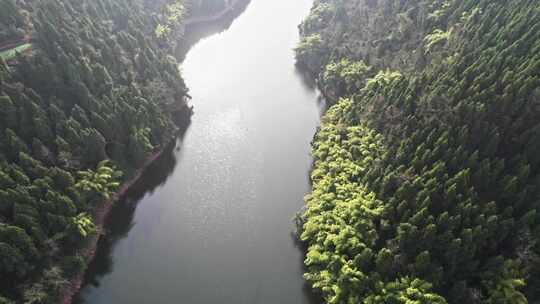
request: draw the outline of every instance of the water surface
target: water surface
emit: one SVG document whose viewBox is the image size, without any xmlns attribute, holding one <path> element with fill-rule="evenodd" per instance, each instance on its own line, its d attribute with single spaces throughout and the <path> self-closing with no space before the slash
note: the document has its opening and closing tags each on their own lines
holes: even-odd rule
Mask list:
<svg viewBox="0 0 540 304">
<path fill-rule="evenodd" d="M 292 217 L 303 205 L 303 197 L 309 190 L 310 142 L 319 123 L 320 109 L 317 92 L 304 82 L 295 68 L 293 49 L 298 40 L 297 26 L 309 10 L 312 0 L 253 0 L 242 15 L 225 31 L 201 40 L 188 53 L 181 69 L 192 96 L 195 111 L 190 127 L 166 155 L 147 172 L 144 178 L 115 209 L 108 226 L 111 234 L 101 242 L 98 257 L 92 265 L 79 301 L 85 303 L 140 304 L 144 303 L 227 304 L 291 304 L 314 303 L 303 281 L 302 253 L 291 234 L 293 230 Z"/>
</svg>

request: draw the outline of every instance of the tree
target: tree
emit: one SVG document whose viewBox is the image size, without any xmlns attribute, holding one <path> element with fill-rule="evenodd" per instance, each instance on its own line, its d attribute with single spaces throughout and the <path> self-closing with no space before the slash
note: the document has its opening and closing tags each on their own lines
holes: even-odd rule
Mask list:
<svg viewBox="0 0 540 304">
<path fill-rule="evenodd" d="M 14 160 L 18 158 L 20 152 L 29 153 L 29 150 L 27 146 L 17 135 L 14 131 L 10 129 L 5 129 L 5 143 L 4 150 L 6 155 L 10 160 Z"/>
<path fill-rule="evenodd" d="M 2 128 L 17 129 L 18 125 L 18 120 L 17 111 L 10 97 L 5 95 L 0 95 L 0 125 Z"/>
<path fill-rule="evenodd" d="M 112 91 L 113 85 L 113 81 L 108 71 L 104 66 L 100 64 L 96 64 L 93 68 L 93 75 L 97 85 L 98 89 L 98 96 L 101 95 L 105 94 L 106 95 L 110 95 Z"/>
<path fill-rule="evenodd" d="M 151 143 L 149 138 L 151 130 L 147 128 L 139 129 L 134 128 L 129 138 L 128 147 L 130 158 L 134 163 L 140 164 L 144 161 L 146 157 L 154 148 Z"/>
<path fill-rule="evenodd" d="M 319 34 L 314 34 L 306 37 L 303 37 L 298 46 L 295 48 L 296 58 L 298 61 L 304 63 L 306 67 L 312 71 L 316 71 L 322 66 L 323 60 L 321 57 L 325 54 L 326 50 L 324 42 Z"/>
<path fill-rule="evenodd" d="M 518 262 L 513 260 L 506 260 L 495 276 L 492 280 L 483 281 L 488 291 L 489 296 L 485 303 L 490 304 L 527 304 L 528 301 L 524 294 L 519 290 L 526 286 L 522 273 L 522 271 Z"/>
<path fill-rule="evenodd" d="M 87 129 L 83 132 L 84 144 L 85 148 L 84 159 L 87 164 L 93 166 L 99 162 L 106 158 L 106 154 L 105 149 L 106 141 L 104 137 L 102 136 L 100 132 L 93 128 L 89 128 L 91 129 Z"/>
<path fill-rule="evenodd" d="M 331 93 L 334 98 L 337 96 L 347 96 L 356 92 L 364 86 L 370 68 L 362 61 L 357 61 L 353 62 L 346 58 L 337 61 L 334 61 L 326 65 L 324 70 L 322 73 L 323 88 L 327 93 Z"/>
<path fill-rule="evenodd" d="M 50 170 L 50 175 L 53 179 L 56 188 L 61 190 L 65 190 L 70 187 L 74 186 L 75 182 L 75 180 L 70 172 L 64 170 L 60 168 L 55 167 Z"/>
<path fill-rule="evenodd" d="M 7 298 L 4 297 L 0 295 L 0 304 L 14 304 L 16 303 L 12 301 Z"/>
<path fill-rule="evenodd" d="M 176 130 L 172 117 L 165 104 L 184 100 L 186 89 L 174 60 L 170 60 L 174 42 L 161 40 L 151 35 L 158 23 L 169 25 L 171 32 L 178 30 L 184 18 L 184 1 L 92 1 L 78 2 L 59 0 L 41 2 L 0 0 L 0 41 L 6 46 L 19 42 L 31 32 L 31 53 L 19 56 L 8 64 L 0 58 L 0 275 L 6 286 L 0 286 L 2 293 L 17 303 L 59 303 L 54 294 L 66 273 L 49 268 L 77 252 L 86 235 L 92 232 L 91 217 L 98 203 L 111 198 L 119 186 L 121 175 L 111 163 L 101 161 L 108 158 L 108 152 L 123 169 L 133 173 L 140 163 L 133 159 L 133 151 L 142 159 L 153 148 L 164 144 Z M 72 269 L 80 272 L 86 261 L 78 258 L 72 260 Z"/>
<path fill-rule="evenodd" d="M 39 256 L 39 254 L 29 235 L 21 228 L 4 224 L 0 224 L 0 264 L 0 272 L 7 276 L 14 275 L 18 278 L 24 277 L 35 267 L 34 263 Z"/>
<path fill-rule="evenodd" d="M 29 270 L 29 266 L 26 262 L 22 253 L 18 249 L 13 247 L 6 243 L 0 241 L 0 273 L 3 278 L 20 278 L 26 275 Z"/>
<path fill-rule="evenodd" d="M 110 166 L 110 160 L 102 160 L 97 166 L 96 171 L 88 170 L 78 172 L 79 178 L 75 186 L 78 189 L 88 197 L 91 198 L 102 197 L 106 199 L 110 199 L 115 190 L 119 187 L 120 183 L 118 181 L 122 174 L 120 171 L 116 170 L 114 166 Z"/>
<path fill-rule="evenodd" d="M 70 229 L 73 231 L 75 231 L 77 236 L 83 239 L 96 232 L 97 232 L 97 228 L 88 214 L 84 213 L 80 213 L 75 217 L 71 218 Z M 74 234 L 69 234 L 72 235 Z"/>
<path fill-rule="evenodd" d="M 411 303 L 420 304 L 445 304 L 447 303 L 445 299 L 429 290 L 433 287 L 428 283 L 419 279 L 414 279 L 405 277 L 396 280 L 396 281 L 388 283 L 378 283 L 376 291 L 364 299 L 363 303 L 368 304 L 413 304 Z"/>
</svg>

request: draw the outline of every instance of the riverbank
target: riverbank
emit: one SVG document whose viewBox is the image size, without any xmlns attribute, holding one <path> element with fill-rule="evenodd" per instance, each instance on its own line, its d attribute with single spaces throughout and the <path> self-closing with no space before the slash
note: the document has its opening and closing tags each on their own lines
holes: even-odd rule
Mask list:
<svg viewBox="0 0 540 304">
<path fill-rule="evenodd" d="M 230 0 L 226 2 L 226 6 L 220 11 L 210 15 L 206 16 L 200 16 L 188 18 L 185 23 L 186 27 L 202 23 L 206 23 L 215 22 L 219 21 L 224 18 L 230 13 L 234 11 L 238 6 L 241 2 L 247 2 L 244 0 Z"/>
<path fill-rule="evenodd" d="M 298 33 L 293 30 L 311 6 L 310 0 L 300 1 L 277 0 L 273 1 L 253 1 L 241 16 L 230 23 L 221 21 L 222 27 L 203 24 L 194 27 L 206 33 L 213 29 L 216 34 L 202 40 L 190 51 L 182 65 L 182 73 L 196 107 L 188 132 L 178 143 L 171 154 L 167 153 L 146 172 L 138 185 L 134 185 L 120 203 L 115 204 L 107 221 L 107 235 L 100 240 L 97 255 L 87 272 L 85 286 L 75 302 L 91 304 L 111 303 L 124 304 L 168 303 L 177 301 L 188 304 L 221 303 L 286 303 L 309 304 L 317 303 L 304 283 L 302 262 L 304 257 L 291 235 L 293 228 L 290 217 L 302 206 L 302 198 L 309 190 L 307 173 L 311 165 L 309 142 L 319 123 L 319 92 L 307 85 L 294 67 L 294 58 L 291 51 L 298 40 Z M 263 59 L 263 54 L 272 54 L 272 62 Z M 274 23 L 276 12 L 280 12 L 280 22 Z"/>
<path fill-rule="evenodd" d="M 321 94 L 326 102 L 326 106 L 325 111 L 332 105 L 338 102 L 339 98 L 335 94 L 330 92 L 326 87 L 321 84 L 321 79 L 320 81 L 319 73 L 311 69 L 305 64 L 303 62 L 297 61 L 295 64 L 298 70 L 302 75 L 308 82 L 313 84 Z"/>
<path fill-rule="evenodd" d="M 99 240 L 105 235 L 105 224 L 115 203 L 121 200 L 131 188 L 134 185 L 139 181 L 149 167 L 157 161 L 163 154 L 163 152 L 169 150 L 166 148 L 175 143 L 178 135 L 184 133 L 189 126 L 189 122 L 192 112 L 192 107 L 186 107 L 177 113 L 178 120 L 176 120 L 179 130 L 176 135 L 172 138 L 163 146 L 156 149 L 145 161 L 141 167 L 137 170 L 132 178 L 122 184 L 120 188 L 111 199 L 105 202 L 95 210 L 93 217 L 99 233 L 92 236 L 81 250 L 80 254 L 84 259 L 87 265 L 90 264 L 97 254 L 98 244 Z M 80 291 L 83 285 L 86 272 L 86 269 L 71 278 L 69 282 L 61 296 L 61 304 L 71 304 L 76 296 Z M 236 9 L 239 4 L 247 1 L 245 0 L 232 0 L 225 9 L 212 15 L 191 20 L 188 18 L 184 25 L 186 27 L 196 24 L 218 22 L 223 18 Z"/>
<path fill-rule="evenodd" d="M 176 123 L 179 129 L 166 143 L 166 144 L 156 148 L 146 159 L 143 164 L 134 174 L 129 180 L 123 183 L 115 194 L 108 200 L 104 202 L 94 211 L 93 220 L 98 232 L 90 237 L 85 245 L 81 248 L 79 253 L 85 261 L 87 266 L 90 264 L 97 254 L 98 243 L 102 237 L 106 235 L 106 222 L 115 203 L 119 202 L 129 191 L 135 185 L 136 185 L 146 172 L 148 168 L 160 159 L 165 151 L 169 151 L 169 147 L 174 144 L 178 137 L 185 133 L 189 125 L 192 113 L 192 107 L 186 107 L 181 110 L 174 113 Z M 84 283 L 86 268 L 72 277 L 61 296 L 61 304 L 71 304 L 76 296 L 80 291 Z"/>
<path fill-rule="evenodd" d="M 133 185 L 137 183 L 144 174 L 148 167 L 161 157 L 163 153 L 169 145 L 173 144 L 177 137 L 175 135 L 167 144 L 162 147 L 157 148 L 145 161 L 143 165 L 136 171 L 133 177 L 124 183 L 122 185 L 118 191 L 114 194 L 112 198 L 102 203 L 95 211 L 93 217 L 94 223 L 97 227 L 98 233 L 92 235 L 83 248 L 80 253 L 86 262 L 87 266 L 94 258 L 97 251 L 97 246 L 100 239 L 105 233 L 105 222 L 111 211 L 114 203 L 120 201 Z M 71 304 L 74 298 L 80 290 L 84 282 L 85 270 L 77 274 L 71 279 L 62 296 L 61 304 Z"/>
</svg>

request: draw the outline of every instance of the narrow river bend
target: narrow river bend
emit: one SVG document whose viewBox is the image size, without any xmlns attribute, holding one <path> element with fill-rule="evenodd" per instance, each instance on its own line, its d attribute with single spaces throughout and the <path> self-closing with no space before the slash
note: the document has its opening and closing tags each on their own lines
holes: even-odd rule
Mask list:
<svg viewBox="0 0 540 304">
<path fill-rule="evenodd" d="M 311 0 L 253 0 L 245 12 L 225 31 L 202 40 L 189 51 L 181 69 L 191 94 L 195 112 L 190 126 L 184 135 L 160 162 L 151 167 L 143 179 L 114 210 L 109 226 L 111 233 L 101 244 L 96 261 L 91 265 L 86 284 L 77 302 L 95 304 L 167 304 L 171 303 L 194 304 L 291 304 L 314 303 L 303 281 L 302 252 L 294 242 L 292 216 L 302 207 L 303 197 L 309 190 L 310 142 L 319 123 L 320 109 L 317 91 L 305 84 L 295 68 L 293 49 L 298 40 L 297 26 L 309 11 Z"/>
</svg>

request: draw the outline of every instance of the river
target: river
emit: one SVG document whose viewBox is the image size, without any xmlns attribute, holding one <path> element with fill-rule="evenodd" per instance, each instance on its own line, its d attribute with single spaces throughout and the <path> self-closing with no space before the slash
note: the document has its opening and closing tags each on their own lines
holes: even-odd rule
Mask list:
<svg viewBox="0 0 540 304">
<path fill-rule="evenodd" d="M 320 94 L 305 81 L 295 67 L 293 48 L 299 40 L 297 26 L 309 11 L 312 0 L 253 0 L 244 12 L 225 31 L 200 40 L 187 54 L 181 68 L 193 99 L 194 113 L 189 128 L 115 208 L 107 224 L 109 234 L 101 240 L 96 260 L 90 266 L 84 287 L 76 302 L 94 304 L 146 304 L 150 303 L 219 304 L 299 304 L 316 302 L 303 281 L 302 251 L 294 240 L 292 217 L 302 207 L 304 195 L 309 192 L 310 142 L 318 126 L 321 111 Z"/>
</svg>

